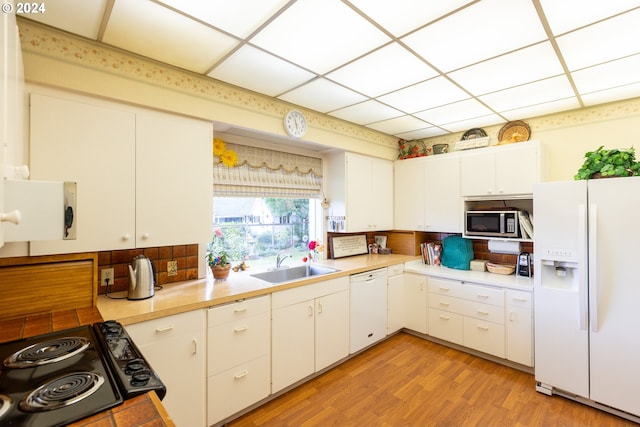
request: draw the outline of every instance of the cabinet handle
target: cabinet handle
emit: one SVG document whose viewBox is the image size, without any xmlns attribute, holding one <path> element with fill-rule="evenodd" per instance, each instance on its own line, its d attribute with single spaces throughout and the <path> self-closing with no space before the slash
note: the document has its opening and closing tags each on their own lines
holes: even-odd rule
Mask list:
<svg viewBox="0 0 640 427">
<path fill-rule="evenodd" d="M 234 380 L 239 380 L 248 375 L 248 370 L 245 370 L 239 373 L 234 375 Z"/>
<path fill-rule="evenodd" d="M 513 297 L 512 300 L 518 302 L 526 302 L 529 300 L 525 298 Z"/>
<path fill-rule="evenodd" d="M 192 354 L 197 354 L 197 348 L 198 344 L 196 339 L 193 339 L 192 343 L 193 345 L 193 350 Z"/>
<path fill-rule="evenodd" d="M 487 331 L 489 330 L 489 327 L 481 325 L 477 325 L 477 328 L 482 330 Z"/>
<path fill-rule="evenodd" d="M 477 313 L 480 314 L 484 315 L 488 315 L 490 313 L 487 311 L 481 310 L 477 310 Z"/>
<path fill-rule="evenodd" d="M 314 306 L 310 305 L 308 307 L 308 315 L 309 317 L 313 316 L 313 307 Z"/>
<path fill-rule="evenodd" d="M 323 310 L 322 304 L 319 301 L 318 303 L 318 314 L 322 314 Z"/>
<path fill-rule="evenodd" d="M 489 298 L 489 295 L 485 294 L 481 294 L 479 293 L 476 295 L 480 298 L 486 299 Z"/>
<path fill-rule="evenodd" d="M 441 315 L 439 317 L 444 320 L 450 320 L 450 317 L 449 316 Z"/>
<path fill-rule="evenodd" d="M 441 301 L 440 300 L 439 305 L 447 307 L 451 304 L 446 302 Z"/>
<path fill-rule="evenodd" d="M 451 289 L 449 288 L 440 286 L 439 289 L 442 291 L 448 291 Z"/>
<path fill-rule="evenodd" d="M 168 331 L 173 329 L 174 327 L 173 325 L 169 325 L 169 326 L 162 328 L 156 328 L 156 333 L 159 333 Z"/>
<path fill-rule="evenodd" d="M 247 324 L 242 326 L 234 328 L 234 332 L 236 332 L 237 333 L 246 331 L 248 328 Z"/>
<path fill-rule="evenodd" d="M 243 312 L 247 311 L 247 307 L 245 306 L 242 307 L 234 308 L 234 312 L 237 313 Z"/>
</svg>

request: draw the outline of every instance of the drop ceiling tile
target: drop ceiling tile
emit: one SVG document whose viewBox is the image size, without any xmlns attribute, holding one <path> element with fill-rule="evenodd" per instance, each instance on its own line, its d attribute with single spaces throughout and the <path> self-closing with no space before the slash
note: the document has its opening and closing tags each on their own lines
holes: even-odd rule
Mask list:
<svg viewBox="0 0 640 427">
<path fill-rule="evenodd" d="M 25 17 L 68 32 L 73 33 L 96 41 L 107 3 L 107 0 L 85 0 L 81 1 L 73 0 L 56 0 L 58 1 L 38 2 L 45 5 L 46 9 L 45 13 L 30 14 Z"/>
<path fill-rule="evenodd" d="M 317 73 L 323 74 L 390 41 L 386 35 L 339 0 L 298 0 L 251 40 L 253 44 Z"/>
<path fill-rule="evenodd" d="M 397 43 L 392 43 L 326 75 L 327 78 L 342 84 L 368 96 L 373 97 L 399 89 L 435 76 L 437 72 Z"/>
<path fill-rule="evenodd" d="M 223 0 L 157 0 L 163 3 L 240 38 L 246 38 L 289 2 L 287 0 L 237 0 L 233 1 Z"/>
<path fill-rule="evenodd" d="M 355 123 L 363 125 L 388 119 L 404 115 L 401 112 L 378 102 L 374 100 L 370 100 L 329 113 L 331 115 Z"/>
<path fill-rule="evenodd" d="M 568 110 L 580 108 L 580 104 L 577 98 L 573 97 L 567 98 L 544 103 L 538 104 L 501 112 L 500 115 L 510 120 L 520 120 L 524 118 L 536 117 Z"/>
<path fill-rule="evenodd" d="M 493 112 L 475 99 L 465 100 L 427 110 L 415 113 L 414 115 L 424 120 L 437 126 L 448 123 L 458 122 L 463 120 L 467 120 L 492 114 Z"/>
<path fill-rule="evenodd" d="M 640 45 L 635 41 L 640 40 L 640 9 L 619 16 L 556 38 L 557 42 L 568 68 L 572 71 L 611 60 L 620 58 L 640 52 Z"/>
<path fill-rule="evenodd" d="M 640 1 L 636 0 L 620 0 L 612 1 L 590 0 L 564 0 L 560 1 L 556 0 L 539 0 L 552 32 L 556 36 L 575 29 L 612 16 L 631 9 L 640 6 Z"/>
<path fill-rule="evenodd" d="M 365 101 L 366 97 L 351 90 L 323 78 L 319 78 L 279 96 L 280 99 L 324 113 L 346 107 L 347 106 Z"/>
<path fill-rule="evenodd" d="M 566 76 L 563 75 L 500 91 L 479 97 L 480 100 L 497 112 L 505 111 L 566 98 L 576 95 L 575 94 Z"/>
<path fill-rule="evenodd" d="M 469 2 L 469 0 L 451 0 L 444 2 L 421 1 L 411 0 L 395 0 L 391 2 L 387 0 L 351 0 L 350 3 L 378 23 L 388 31 L 398 37 L 406 34 L 411 31 L 461 7 Z"/>
<path fill-rule="evenodd" d="M 271 96 L 276 96 L 314 78 L 315 75 L 303 69 L 249 45 L 245 45 L 216 67 L 208 76 L 245 88 Z"/>
<path fill-rule="evenodd" d="M 115 2 L 103 39 L 104 42 L 135 53 L 182 68 L 201 73 L 206 71 L 225 54 L 238 44 L 237 40 L 207 26 L 194 21 L 153 2 L 137 0 L 121 0 Z"/>
<path fill-rule="evenodd" d="M 459 132 L 469 130 L 475 128 L 489 126 L 497 124 L 504 122 L 504 119 L 498 115 L 494 114 L 489 114 L 489 115 L 472 118 L 442 125 L 441 127 L 451 132 Z"/>
<path fill-rule="evenodd" d="M 377 98 L 382 102 L 407 113 L 413 113 L 458 101 L 471 97 L 464 91 L 444 77 L 437 77 Z"/>
<path fill-rule="evenodd" d="M 549 42 L 545 42 L 527 48 L 449 73 L 449 77 L 475 96 L 484 94 L 561 74 L 565 72 L 553 48 Z"/>
<path fill-rule="evenodd" d="M 640 83 L 636 83 L 614 88 L 591 93 L 581 96 L 582 100 L 585 106 L 590 106 L 636 97 L 640 97 Z"/>
<path fill-rule="evenodd" d="M 409 132 L 402 133 L 395 136 L 408 141 L 412 140 L 428 138 L 439 136 L 449 133 L 449 132 L 443 129 L 436 127 L 431 127 L 422 129 Z"/>
<path fill-rule="evenodd" d="M 432 125 L 412 116 L 407 115 L 395 118 L 369 124 L 367 127 L 389 134 L 394 135 L 422 129 L 432 126 Z"/>
<path fill-rule="evenodd" d="M 531 0 L 484 0 L 462 10 L 403 38 L 405 43 L 440 71 L 448 72 L 529 45 L 545 40 L 546 36 Z"/>
<path fill-rule="evenodd" d="M 572 76 L 579 93 L 584 94 L 600 91 L 626 85 L 640 82 L 640 54 L 629 57 L 573 72 Z"/>
</svg>

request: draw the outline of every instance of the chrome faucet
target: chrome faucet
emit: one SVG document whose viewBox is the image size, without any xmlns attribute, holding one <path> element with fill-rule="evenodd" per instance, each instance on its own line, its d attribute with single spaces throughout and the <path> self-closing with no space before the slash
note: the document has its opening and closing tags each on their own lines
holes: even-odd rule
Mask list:
<svg viewBox="0 0 640 427">
<path fill-rule="evenodd" d="M 285 251 L 287 250 L 283 250 L 279 252 L 278 251 L 276 258 L 276 269 L 282 268 L 281 267 L 281 265 L 284 260 L 289 257 L 291 257 L 291 254 L 289 253 L 285 255 Z M 284 255 L 286 256 L 281 256 Z"/>
</svg>

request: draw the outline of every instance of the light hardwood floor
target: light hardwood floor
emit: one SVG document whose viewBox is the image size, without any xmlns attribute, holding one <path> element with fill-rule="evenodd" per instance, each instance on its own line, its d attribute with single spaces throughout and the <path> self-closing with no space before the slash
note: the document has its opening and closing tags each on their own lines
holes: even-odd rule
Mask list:
<svg viewBox="0 0 640 427">
<path fill-rule="evenodd" d="M 309 382 L 298 387 L 236 420 L 228 423 L 228 427 L 255 426 L 293 426 L 387 427 L 406 426 L 415 427 L 448 426 L 638 426 L 632 422 L 558 396 L 549 397 L 535 391 L 535 381 L 532 375 L 404 333 L 399 333 Z"/>
</svg>

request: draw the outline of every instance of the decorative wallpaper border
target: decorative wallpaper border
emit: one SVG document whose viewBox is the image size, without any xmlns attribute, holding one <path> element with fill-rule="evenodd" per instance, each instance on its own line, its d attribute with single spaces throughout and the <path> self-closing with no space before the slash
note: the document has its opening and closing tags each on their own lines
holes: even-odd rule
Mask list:
<svg viewBox="0 0 640 427">
<path fill-rule="evenodd" d="M 54 29 L 24 18 L 18 17 L 22 50 L 137 81 L 240 108 L 281 118 L 291 108 L 292 104 L 227 84 L 214 79 L 177 68 L 120 50 L 116 48 Z M 317 128 L 389 147 L 397 148 L 397 138 L 389 135 L 310 110 L 305 109 L 309 124 Z"/>
</svg>

